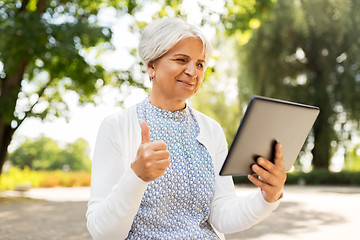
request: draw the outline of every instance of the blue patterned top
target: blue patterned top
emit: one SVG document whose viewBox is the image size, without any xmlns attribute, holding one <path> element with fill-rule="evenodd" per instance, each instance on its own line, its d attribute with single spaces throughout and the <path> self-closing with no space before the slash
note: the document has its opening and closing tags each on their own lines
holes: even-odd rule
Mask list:
<svg viewBox="0 0 360 240">
<path fill-rule="evenodd" d="M 138 119 L 146 121 L 150 128 L 150 136 L 153 141 L 162 140 L 167 144 L 170 155 L 170 165 L 167 169 L 164 175 L 149 183 L 143 197 L 137 214 L 136 215 L 127 239 L 201 239 L 218 239 L 218 238 L 208 221 L 210 213 L 210 203 L 214 193 L 214 189 L 215 177 L 213 164 L 209 153 L 205 147 L 196 138 L 200 131 L 198 123 L 190 107 L 174 112 L 160 109 L 154 106 L 150 103 L 149 98 L 147 98 L 136 106 Z"/>
</svg>

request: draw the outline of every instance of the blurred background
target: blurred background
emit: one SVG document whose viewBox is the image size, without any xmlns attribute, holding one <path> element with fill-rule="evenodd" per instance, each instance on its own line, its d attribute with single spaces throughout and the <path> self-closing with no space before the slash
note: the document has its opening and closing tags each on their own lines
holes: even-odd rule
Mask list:
<svg viewBox="0 0 360 240">
<path fill-rule="evenodd" d="M 288 175 L 287 185 L 317 185 L 360 186 L 360 139 L 359 135 L 360 103 L 360 1 L 354 0 L 187 0 L 182 1 L 162 0 L 0 0 L 0 190 L 9 190 L 30 188 L 90 186 L 91 157 L 100 123 L 105 116 L 141 101 L 150 91 L 150 82 L 137 52 L 137 46 L 142 28 L 155 18 L 181 16 L 189 22 L 200 26 L 213 44 L 214 51 L 201 90 L 189 101 L 192 106 L 217 120 L 222 126 L 230 145 L 252 95 L 260 95 L 318 106 L 322 110 L 306 141 L 292 170 Z M 248 183 L 246 179 L 236 177 L 235 183 Z"/>
<path fill-rule="evenodd" d="M 42 0 L 22 1 L 0 1 L 0 80 L 0 167 L 2 176 L 12 171 L 24 170 L 53 170 L 89 172 L 91 155 L 94 147 L 98 128 L 103 118 L 111 113 L 141 101 L 149 91 L 150 83 L 137 53 L 137 46 L 141 29 L 151 20 L 165 16 L 181 16 L 189 22 L 200 26 L 212 42 L 214 50 L 201 91 L 189 103 L 196 108 L 220 122 L 230 145 L 251 95 L 260 95 L 319 106 L 321 112 L 297 160 L 288 182 L 360 185 L 360 153 L 359 123 L 360 113 L 360 18 L 357 13 L 360 2 L 348 0 L 290 1 L 275 0 L 203 1 L 134 1 L 70 1 Z M 8 181 L 2 177 L 2 188 L 14 187 Z"/>
</svg>

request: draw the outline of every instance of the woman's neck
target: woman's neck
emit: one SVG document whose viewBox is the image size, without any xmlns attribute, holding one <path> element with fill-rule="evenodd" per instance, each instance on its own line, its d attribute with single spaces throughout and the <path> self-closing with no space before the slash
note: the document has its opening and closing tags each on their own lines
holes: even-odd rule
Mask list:
<svg viewBox="0 0 360 240">
<path fill-rule="evenodd" d="M 173 112 L 184 109 L 186 106 L 186 105 L 185 101 L 181 100 L 171 99 L 165 98 L 167 99 L 162 99 L 158 97 L 155 97 L 154 94 L 151 94 L 149 99 L 151 104 L 156 107 L 161 109 L 166 110 Z"/>
</svg>

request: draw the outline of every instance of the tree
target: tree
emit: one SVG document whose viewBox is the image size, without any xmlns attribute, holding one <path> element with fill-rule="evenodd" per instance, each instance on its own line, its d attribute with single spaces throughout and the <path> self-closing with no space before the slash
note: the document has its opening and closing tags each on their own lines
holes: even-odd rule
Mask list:
<svg viewBox="0 0 360 240">
<path fill-rule="evenodd" d="M 236 100 L 232 102 L 226 100 L 226 92 L 220 91 L 216 88 L 218 85 L 218 81 L 216 85 L 214 83 L 207 80 L 203 85 L 197 94 L 192 98 L 191 102 L 194 107 L 198 110 L 210 117 L 214 119 L 220 123 L 224 131 L 227 141 L 230 146 L 237 131 L 240 121 L 240 109 Z"/>
<path fill-rule="evenodd" d="M 234 138 L 241 120 L 242 114 L 237 97 L 237 91 L 236 87 L 237 79 L 236 80 L 237 72 L 237 62 L 233 60 L 237 58 L 232 50 L 234 45 L 234 38 L 228 38 L 221 36 L 215 39 L 217 40 L 213 45 L 215 52 L 213 57 L 217 60 L 213 67 L 209 67 L 206 71 L 204 80 L 201 87 L 194 97 L 193 96 L 190 100 L 191 105 L 196 109 L 219 122 L 225 134 L 229 148 Z M 221 53 L 216 51 L 221 48 Z"/>
<path fill-rule="evenodd" d="M 246 104 L 243 100 L 242 95 L 238 96 L 242 100 L 240 102 L 228 96 L 233 94 L 233 90 L 231 84 L 232 79 L 237 77 L 238 71 L 238 65 L 236 62 L 236 53 L 232 50 L 236 47 L 235 43 L 242 44 L 247 43 L 251 36 L 252 30 L 260 26 L 262 21 L 270 15 L 274 4 L 274 0 L 262 0 L 258 1 L 246 0 L 232 0 L 224 2 L 226 11 L 219 13 L 213 12 L 207 15 L 203 13 L 203 23 L 215 25 L 217 31 L 217 35 L 213 42 L 214 50 L 213 57 L 217 61 L 211 64 L 205 75 L 205 79 L 199 91 L 191 100 L 192 105 L 198 110 L 215 119 L 220 123 L 224 131 L 229 147 L 233 140 L 241 120 Z M 214 24 L 211 19 L 214 14 L 219 16 L 221 21 Z"/>
<path fill-rule="evenodd" d="M 126 83 L 131 85 L 142 86 L 142 84 L 135 81 L 129 71 L 119 72 L 107 72 L 100 64 L 90 64 L 85 60 L 87 51 L 91 50 L 100 52 L 112 48 L 110 41 L 112 34 L 111 29 L 97 24 L 97 12 L 104 7 L 114 7 L 118 9 L 119 14 L 132 13 L 142 7 L 134 0 L 109 0 L 105 2 L 100 0 L 89 1 L 85 0 L 7 0 L 0 2 L 0 139 L 0 173 L 7 154 L 7 148 L 10 143 L 14 133 L 27 117 L 36 117 L 42 119 L 49 119 L 66 115 L 67 106 L 63 99 L 64 94 L 68 91 L 74 91 L 79 94 L 81 103 L 93 101 L 93 97 L 102 86 L 106 84 L 120 85 Z"/>
<path fill-rule="evenodd" d="M 145 88 L 140 79 L 139 81 L 138 67 L 124 71 L 106 72 L 100 64 L 90 64 L 85 60 L 87 51 L 95 51 L 100 52 L 112 48 L 110 41 L 112 34 L 111 29 L 97 24 L 97 14 L 100 9 L 106 7 L 112 7 L 117 9 L 119 14 L 134 14 L 141 10 L 145 2 L 134 0 L 95 0 L 91 1 L 85 0 L 6 0 L 0 2 L 0 30 L 1 34 L 0 43 L 0 173 L 7 154 L 7 148 L 15 131 L 28 117 L 36 117 L 42 119 L 52 119 L 58 117 L 66 117 L 68 107 L 62 98 L 67 91 L 74 91 L 79 94 L 81 103 L 92 102 L 94 96 L 99 89 L 106 84 L 112 84 L 118 86 L 125 84 Z M 240 34 L 235 30 L 240 26 L 243 31 L 249 28 L 249 22 L 253 20 L 250 25 L 257 25 L 259 18 L 272 4 L 272 0 L 255 1 L 251 0 L 233 0 L 227 2 L 228 14 L 221 14 L 218 8 L 209 8 L 201 1 L 195 1 L 201 10 L 203 24 L 208 21 L 212 25 L 221 28 L 221 21 L 225 22 L 228 29 L 232 29 L 235 34 Z M 163 1 L 154 0 L 149 2 L 156 2 L 162 7 L 155 13 L 154 18 L 170 15 L 187 15 L 182 7 L 182 1 L 167 0 Z M 138 22 L 129 28 L 136 32 L 146 24 Z M 139 69 L 144 72 L 144 67 Z"/>
<path fill-rule="evenodd" d="M 62 161 L 61 159 L 62 151 L 59 147 L 57 143 L 51 139 L 43 136 L 35 140 L 26 139 L 24 143 L 13 152 L 10 156 L 10 162 L 15 166 L 17 166 L 23 169 L 27 166 L 32 169 L 38 170 L 41 169 L 54 169 L 53 165 L 54 166 L 58 165 L 57 163 Z"/>
<path fill-rule="evenodd" d="M 64 149 L 60 148 L 57 142 L 44 136 L 41 136 L 33 140 L 28 139 L 9 155 L 10 162 L 14 165 L 23 169 L 27 166 L 32 169 L 37 170 L 44 170 L 67 169 L 74 171 L 90 171 L 89 147 L 87 142 L 83 139 L 77 139 L 75 142 L 67 144 Z"/>
<path fill-rule="evenodd" d="M 350 123 L 353 128 L 357 128 L 360 117 L 360 16 L 358 12 L 360 2 L 355 0 L 309 0 L 293 1 L 279 0 L 274 8 L 274 12 L 271 18 L 263 22 L 258 29 L 253 31 L 253 35 L 248 44 L 239 48 L 239 56 L 241 64 L 241 75 L 239 79 L 239 88 L 240 94 L 249 95 L 256 94 L 285 99 L 304 103 L 319 106 L 321 111 L 313 129 L 313 133 L 315 140 L 315 146 L 312 151 L 313 157 L 313 168 L 318 169 L 328 169 L 331 157 L 338 142 L 351 136 L 351 134 L 336 134 L 346 130 Z M 243 82 L 249 83 L 244 87 Z"/>
<path fill-rule="evenodd" d="M 61 167 L 68 166 L 71 170 L 78 171 L 90 171 L 91 167 L 91 162 L 89 156 L 90 151 L 89 146 L 86 140 L 81 138 L 77 139 L 75 142 L 67 144 L 65 148 L 64 161 L 65 159 L 64 165 Z"/>
<path fill-rule="evenodd" d="M 258 28 L 263 20 L 268 18 L 272 13 L 275 0 L 230 0 L 225 2 L 226 13 L 221 15 L 221 21 L 224 26 L 225 32 L 228 36 L 232 36 L 236 38 L 240 45 L 246 44 L 252 36 L 252 30 Z"/>
<path fill-rule="evenodd" d="M 355 171 L 360 171 L 360 144 L 357 144 L 352 150 L 346 154 L 345 167 L 346 170 Z"/>
</svg>

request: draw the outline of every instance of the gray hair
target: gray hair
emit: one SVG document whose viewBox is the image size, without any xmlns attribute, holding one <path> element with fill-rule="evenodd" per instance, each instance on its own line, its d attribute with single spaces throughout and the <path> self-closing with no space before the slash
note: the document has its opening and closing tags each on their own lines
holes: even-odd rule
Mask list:
<svg viewBox="0 0 360 240">
<path fill-rule="evenodd" d="M 195 26 L 190 24 L 179 18 L 169 18 L 165 17 L 155 21 L 147 25 L 142 33 L 139 45 L 139 54 L 141 58 L 144 65 L 147 66 L 149 62 L 154 61 L 160 58 L 165 54 L 172 48 L 181 40 L 186 38 L 191 37 L 197 38 L 201 40 L 203 44 L 203 52 L 205 56 L 205 62 L 207 66 L 211 54 L 212 48 L 210 43 L 206 36 L 201 32 L 199 28 Z"/>
</svg>

